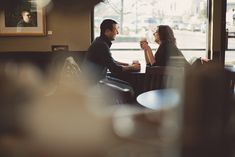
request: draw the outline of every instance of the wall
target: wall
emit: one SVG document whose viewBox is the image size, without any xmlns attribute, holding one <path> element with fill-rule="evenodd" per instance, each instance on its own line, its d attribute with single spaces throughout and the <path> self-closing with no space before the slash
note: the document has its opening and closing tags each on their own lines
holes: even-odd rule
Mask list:
<svg viewBox="0 0 235 157">
<path fill-rule="evenodd" d="M 69 45 L 69 51 L 86 51 L 90 43 L 91 39 L 91 12 L 93 4 L 88 2 L 76 1 L 54 1 L 53 4 L 46 8 L 47 11 L 46 16 L 46 31 L 52 31 L 53 33 L 52 35 L 48 35 L 40 37 L 0 37 L 0 52 L 9 51 L 51 51 L 51 45 Z"/>
</svg>

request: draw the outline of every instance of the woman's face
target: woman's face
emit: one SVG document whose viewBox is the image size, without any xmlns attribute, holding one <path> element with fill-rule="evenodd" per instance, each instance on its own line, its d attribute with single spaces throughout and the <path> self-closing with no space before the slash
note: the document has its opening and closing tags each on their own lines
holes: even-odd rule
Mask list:
<svg viewBox="0 0 235 157">
<path fill-rule="evenodd" d="M 155 42 L 159 44 L 160 44 L 160 39 L 158 31 L 158 29 L 153 33 L 154 39 L 155 37 Z"/>
</svg>

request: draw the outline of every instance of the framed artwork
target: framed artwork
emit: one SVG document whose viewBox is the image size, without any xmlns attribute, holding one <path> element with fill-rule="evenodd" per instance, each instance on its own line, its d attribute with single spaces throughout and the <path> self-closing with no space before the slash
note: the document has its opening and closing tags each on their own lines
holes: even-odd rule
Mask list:
<svg viewBox="0 0 235 157">
<path fill-rule="evenodd" d="M 1 12 L 0 13 L 0 36 L 41 36 L 45 35 L 45 14 L 44 9 L 37 4 L 37 1 L 33 0 L 23 0 L 18 5 L 8 8 L 4 8 L 6 9 Z"/>
</svg>

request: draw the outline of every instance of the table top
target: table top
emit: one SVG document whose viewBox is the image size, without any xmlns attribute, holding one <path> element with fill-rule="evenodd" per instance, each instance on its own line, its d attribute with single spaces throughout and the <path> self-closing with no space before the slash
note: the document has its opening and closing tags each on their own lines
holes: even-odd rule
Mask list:
<svg viewBox="0 0 235 157">
<path fill-rule="evenodd" d="M 137 102 L 141 105 L 147 108 L 156 110 L 164 108 L 172 107 L 177 105 L 180 101 L 180 93 L 175 89 L 160 89 L 156 90 L 152 90 L 141 94 L 137 97 Z"/>
</svg>

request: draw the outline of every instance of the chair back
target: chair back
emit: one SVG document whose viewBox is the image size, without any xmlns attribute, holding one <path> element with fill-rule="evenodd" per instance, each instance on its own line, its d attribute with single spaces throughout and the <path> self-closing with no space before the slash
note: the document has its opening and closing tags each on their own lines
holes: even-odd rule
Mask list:
<svg viewBox="0 0 235 157">
<path fill-rule="evenodd" d="M 109 77 L 107 76 L 106 78 L 99 81 L 99 84 L 103 92 L 105 92 L 111 95 L 114 103 L 116 104 L 120 104 L 131 103 L 134 99 L 134 91 L 130 84 L 122 80 L 116 79 L 118 78 Z"/>
<path fill-rule="evenodd" d="M 61 79 L 64 80 L 70 80 L 75 78 L 77 79 L 81 72 L 81 70 L 77 63 L 76 62 L 73 57 L 69 56 L 71 57 L 67 57 L 65 60 L 62 70 L 61 75 Z"/>
<path fill-rule="evenodd" d="M 183 84 L 184 74 L 184 67 L 158 66 L 153 66 L 151 67 L 146 67 L 146 72 L 144 82 L 144 91 L 147 91 L 156 89 L 171 88 L 175 88 L 179 87 L 182 82 Z"/>
</svg>

